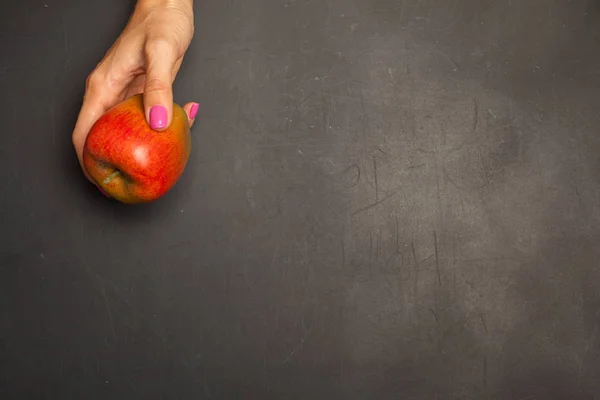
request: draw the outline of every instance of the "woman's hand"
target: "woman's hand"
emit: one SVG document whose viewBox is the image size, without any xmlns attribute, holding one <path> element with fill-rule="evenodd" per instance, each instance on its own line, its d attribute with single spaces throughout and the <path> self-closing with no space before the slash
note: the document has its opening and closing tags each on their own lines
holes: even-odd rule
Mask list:
<svg viewBox="0 0 600 400">
<path fill-rule="evenodd" d="M 163 130 L 170 125 L 172 118 L 172 106 L 173 100 L 172 85 L 194 33 L 193 0 L 138 0 L 134 11 L 124 30 L 88 78 L 82 107 L 72 137 L 76 152 L 85 175 L 87 176 L 82 161 L 82 154 L 85 141 L 91 128 L 98 118 L 113 106 L 132 95 L 143 93 L 146 118 L 151 128 L 157 131 Z M 184 106 L 191 126 L 198 110 L 198 103 L 189 103 Z"/>
</svg>

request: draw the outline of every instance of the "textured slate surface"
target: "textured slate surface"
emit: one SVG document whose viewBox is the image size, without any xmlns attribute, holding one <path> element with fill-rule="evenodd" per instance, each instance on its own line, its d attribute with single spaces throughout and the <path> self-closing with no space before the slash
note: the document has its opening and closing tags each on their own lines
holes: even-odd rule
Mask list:
<svg viewBox="0 0 600 400">
<path fill-rule="evenodd" d="M 129 208 L 107 201 L 83 180 L 69 142 L 86 77 L 125 23 L 132 4 L 116 0 L 29 0 L 4 4 L 0 19 L 0 86 L 2 90 L 0 160 L 0 392 L 2 399 L 24 398 L 149 399 L 477 399 L 543 400 L 600 399 L 600 203 L 599 178 L 600 124 L 599 9 L 592 1 L 290 0 L 196 0 L 196 36 L 174 88 L 177 102 L 200 101 L 192 161 L 176 190 L 156 204 Z"/>
</svg>

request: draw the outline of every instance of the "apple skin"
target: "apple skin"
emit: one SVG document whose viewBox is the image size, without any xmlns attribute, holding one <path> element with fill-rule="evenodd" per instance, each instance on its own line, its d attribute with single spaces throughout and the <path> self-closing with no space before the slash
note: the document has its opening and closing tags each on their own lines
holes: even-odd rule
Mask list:
<svg viewBox="0 0 600 400">
<path fill-rule="evenodd" d="M 173 114 L 171 126 L 163 131 L 153 131 L 145 119 L 142 94 L 138 94 L 129 98 L 111 108 L 96 121 L 89 133 L 84 146 L 83 159 L 85 170 L 100 190 L 112 198 L 126 204 L 135 204 L 151 202 L 163 196 L 177 183 L 187 164 L 191 150 L 191 133 L 187 115 L 181 106 L 173 103 Z"/>
</svg>

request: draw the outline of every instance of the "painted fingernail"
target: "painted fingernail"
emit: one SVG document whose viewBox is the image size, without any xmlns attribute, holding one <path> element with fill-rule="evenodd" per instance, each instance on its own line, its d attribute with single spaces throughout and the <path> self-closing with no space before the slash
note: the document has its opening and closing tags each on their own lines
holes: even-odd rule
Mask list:
<svg viewBox="0 0 600 400">
<path fill-rule="evenodd" d="M 167 126 L 167 111 L 165 107 L 158 105 L 151 108 L 150 113 L 150 127 L 153 129 L 161 129 Z"/>
<path fill-rule="evenodd" d="M 96 185 L 95 185 L 102 194 L 108 198 L 110 198 L 110 197 L 100 186 Z"/>
<path fill-rule="evenodd" d="M 197 103 L 195 103 L 191 106 L 190 111 L 190 119 L 194 120 L 197 115 L 199 108 L 199 104 Z"/>
</svg>

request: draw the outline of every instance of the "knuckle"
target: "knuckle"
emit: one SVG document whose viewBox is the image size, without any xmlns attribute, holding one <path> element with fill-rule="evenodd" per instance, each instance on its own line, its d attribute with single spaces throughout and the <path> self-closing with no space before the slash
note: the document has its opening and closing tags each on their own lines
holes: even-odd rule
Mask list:
<svg viewBox="0 0 600 400">
<path fill-rule="evenodd" d="M 151 77 L 147 78 L 145 91 L 148 92 L 164 92 L 169 90 L 170 89 L 170 85 L 168 83 L 157 77 Z"/>
<path fill-rule="evenodd" d="M 162 57 L 172 54 L 177 45 L 175 40 L 171 38 L 167 37 L 160 37 L 154 38 L 148 40 L 145 45 L 145 51 L 147 56 L 151 57 L 160 55 Z"/>
<path fill-rule="evenodd" d="M 88 75 L 86 79 L 86 91 L 89 92 L 96 92 L 101 87 L 102 83 L 102 79 L 98 72 L 96 71 L 95 71 Z"/>
</svg>

